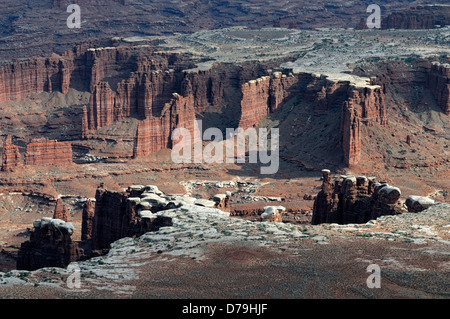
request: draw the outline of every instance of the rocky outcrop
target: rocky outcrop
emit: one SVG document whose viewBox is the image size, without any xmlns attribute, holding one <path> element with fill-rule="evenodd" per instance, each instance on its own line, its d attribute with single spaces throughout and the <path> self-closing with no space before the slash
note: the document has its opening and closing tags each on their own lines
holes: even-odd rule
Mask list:
<svg viewBox="0 0 450 319">
<path fill-rule="evenodd" d="M 46 138 L 37 138 L 39 139 L 34 139 L 27 145 L 24 160 L 25 165 L 66 165 L 72 163 L 72 147 L 70 142 L 59 142 L 54 140 L 50 140 Z"/>
<path fill-rule="evenodd" d="M 227 192 L 224 194 L 216 194 L 212 199 L 215 203 L 214 207 L 227 212 L 230 212 L 230 206 L 231 192 Z"/>
<path fill-rule="evenodd" d="M 384 215 L 395 215 L 402 212 L 401 205 L 399 201 L 401 194 L 400 188 L 390 186 L 386 183 L 376 183 L 374 178 L 368 178 L 364 176 L 342 176 L 337 180 L 333 182 L 329 170 L 322 170 L 323 178 L 322 188 L 316 197 L 313 207 L 312 224 L 331 223 L 343 224 L 356 223 L 356 224 L 365 223 Z"/>
<path fill-rule="evenodd" d="M 79 260 L 84 257 L 84 250 L 78 246 L 78 243 L 74 242 L 71 237 L 74 230 L 72 223 L 67 223 L 61 220 L 45 217 L 33 223 L 34 228 L 31 234 L 30 239 L 22 244 L 18 253 L 17 265 L 17 269 L 22 270 L 34 270 L 45 267 L 65 267 L 71 262 Z"/>
<path fill-rule="evenodd" d="M 264 211 L 261 215 L 261 221 L 266 222 L 282 222 L 282 218 L 283 214 L 286 209 L 282 206 L 266 206 L 265 208 L 264 206 Z"/>
<path fill-rule="evenodd" d="M 177 128 L 185 128 L 190 132 L 191 142 L 194 142 L 194 138 L 197 127 L 195 117 L 195 110 L 193 106 L 193 99 L 191 96 L 185 97 L 175 93 L 171 101 L 165 105 L 160 117 L 151 117 L 139 123 L 136 134 L 133 152 L 133 158 L 143 157 L 163 149 L 172 148 L 176 143 L 182 141 L 172 141 L 171 134 Z"/>
<path fill-rule="evenodd" d="M 124 192 L 111 192 L 101 187 L 97 188 L 95 210 L 92 225 L 92 234 L 86 233 L 86 236 L 90 236 L 92 241 L 92 247 L 95 249 L 108 249 L 111 243 L 123 237 L 134 237 L 139 236 L 148 231 L 156 231 L 161 227 L 171 225 L 171 219 L 166 217 L 155 214 L 158 210 L 163 210 L 166 205 L 155 210 L 148 210 L 154 206 L 144 204 L 146 195 L 146 188 L 143 186 L 139 188 L 130 188 Z M 140 195 L 142 198 L 142 204 Z"/>
<path fill-rule="evenodd" d="M 55 208 L 53 216 L 53 219 L 57 219 L 62 220 L 65 222 L 68 222 L 70 214 L 66 206 L 61 199 L 58 198 L 56 202 Z"/>
<path fill-rule="evenodd" d="M 450 64 L 446 63 L 442 64 L 438 62 L 433 62 L 430 66 L 427 79 L 426 86 L 430 89 L 434 96 L 436 100 L 438 106 L 445 114 L 450 115 Z"/>
<path fill-rule="evenodd" d="M 332 109 L 337 107 L 341 107 L 348 98 L 349 91 L 350 85 L 348 82 L 338 81 L 332 81 L 327 79 L 323 76 L 315 75 L 317 76 L 312 76 L 311 83 L 309 88 L 307 88 L 307 93 L 310 97 L 309 99 L 314 105 L 314 114 L 320 116 L 328 113 Z"/>
<path fill-rule="evenodd" d="M 435 201 L 430 198 L 426 197 L 419 196 L 413 195 L 409 195 L 405 201 L 405 206 L 407 207 L 408 211 L 408 212 L 412 212 L 417 213 L 425 210 L 435 204 Z"/>
<path fill-rule="evenodd" d="M 8 135 L 5 140 L 3 145 L 1 170 L 4 171 L 8 171 L 13 170 L 21 166 L 22 165 L 21 158 L 18 146 L 12 144 L 12 136 Z"/>
<path fill-rule="evenodd" d="M 108 191 L 101 186 L 97 189 L 95 209 L 92 201 L 88 200 L 84 203 L 82 218 L 81 242 L 76 242 L 71 239 L 75 229 L 73 224 L 60 219 L 45 217 L 33 223 L 34 229 L 31 233 L 30 239 L 22 244 L 18 254 L 17 269 L 22 270 L 33 270 L 45 267 L 65 267 L 71 262 L 86 259 L 107 252 L 112 242 L 125 237 L 136 237 L 150 231 L 156 231 L 161 227 L 172 225 L 172 218 L 158 214 L 159 211 L 181 206 L 181 204 L 167 201 L 156 194 L 163 194 L 153 185 L 147 186 L 134 186 L 123 192 L 114 192 Z M 66 219 L 69 214 L 62 201 L 58 199 L 54 213 L 54 217 L 61 217 Z"/>
</svg>

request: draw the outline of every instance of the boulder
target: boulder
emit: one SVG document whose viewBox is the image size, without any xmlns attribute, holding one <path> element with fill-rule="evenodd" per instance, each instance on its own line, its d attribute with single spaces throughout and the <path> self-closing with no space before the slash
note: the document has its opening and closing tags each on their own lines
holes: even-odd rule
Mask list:
<svg viewBox="0 0 450 319">
<path fill-rule="evenodd" d="M 281 206 L 267 206 L 265 207 L 264 208 L 264 213 L 261 214 L 261 221 L 274 222 L 282 222 L 282 215 L 285 210 L 285 207 Z"/>
<path fill-rule="evenodd" d="M 411 196 L 408 196 L 405 202 L 405 204 L 408 210 L 408 212 L 416 212 L 414 213 L 420 212 L 428 208 L 433 205 L 434 205 L 435 201 L 427 197 L 418 196 L 414 195 L 409 195 Z"/>
<path fill-rule="evenodd" d="M 385 186 L 380 188 L 378 191 L 379 198 L 389 204 L 396 204 L 399 199 L 401 195 L 401 192 L 399 188 L 387 185 Z"/>
<path fill-rule="evenodd" d="M 198 206 L 208 207 L 211 208 L 215 207 L 216 203 L 214 201 L 203 199 L 197 199 L 194 204 Z"/>
</svg>

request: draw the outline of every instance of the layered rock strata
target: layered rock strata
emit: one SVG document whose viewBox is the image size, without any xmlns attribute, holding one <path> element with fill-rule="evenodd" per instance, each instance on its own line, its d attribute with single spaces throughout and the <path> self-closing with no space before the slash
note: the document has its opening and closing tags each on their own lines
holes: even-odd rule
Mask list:
<svg viewBox="0 0 450 319">
<path fill-rule="evenodd" d="M 431 91 L 435 98 L 438 106 L 445 114 L 450 115 L 450 64 L 446 63 L 432 62 L 429 69 L 426 85 Z"/>
<path fill-rule="evenodd" d="M 0 104 L 9 101 L 20 101 L 28 97 L 32 94 L 47 92 L 59 91 L 63 93 L 67 93 L 70 85 L 70 76 L 74 67 L 72 59 L 64 56 L 53 55 L 51 58 L 33 58 L 27 61 L 17 62 L 0 66 Z"/>
<path fill-rule="evenodd" d="M 384 215 L 394 215 L 402 213 L 402 209 L 399 200 L 401 193 L 399 188 L 391 186 L 386 183 L 376 183 L 374 178 L 368 178 L 364 176 L 342 176 L 336 181 L 332 180 L 329 170 L 322 170 L 323 178 L 322 188 L 316 197 L 313 207 L 312 224 L 330 223 L 345 224 L 355 223 L 356 224 L 365 223 Z"/>
<path fill-rule="evenodd" d="M 12 136 L 8 135 L 5 140 L 3 145 L 1 170 L 4 171 L 8 171 L 13 170 L 21 166 L 22 164 L 21 158 L 18 146 L 12 144 Z"/>
<path fill-rule="evenodd" d="M 124 192 L 112 192 L 100 187 L 96 193 L 96 201 L 94 215 L 92 221 L 92 228 L 91 232 L 83 232 L 84 236 L 91 238 L 93 249 L 108 249 L 111 243 L 123 237 L 132 237 L 139 236 L 148 231 L 155 231 L 162 227 L 171 225 L 171 219 L 157 215 L 157 211 L 164 210 L 166 206 L 164 201 L 158 201 L 154 198 L 159 196 L 153 193 L 149 193 L 146 188 L 143 186 L 131 188 Z M 145 200 L 150 196 L 153 200 Z M 148 195 L 153 194 L 153 196 Z"/>
<path fill-rule="evenodd" d="M 436 25 L 436 20 L 435 16 L 431 13 L 426 12 L 422 11 L 412 10 L 401 12 L 394 12 L 390 14 L 382 20 L 382 28 L 387 29 L 433 29 Z"/>
<path fill-rule="evenodd" d="M 70 142 L 59 142 L 54 140 L 50 140 L 46 138 L 41 138 L 33 139 L 30 143 L 26 145 L 26 151 L 24 155 L 24 160 L 22 161 L 18 146 L 12 144 L 12 137 L 8 136 L 5 141 L 3 147 L 2 162 L 1 171 L 14 170 L 24 165 L 33 165 L 37 166 L 44 165 L 66 165 L 72 163 L 72 147 Z"/>
<path fill-rule="evenodd" d="M 173 94 L 172 100 L 166 104 L 160 117 L 151 117 L 139 123 L 137 128 L 133 151 L 133 158 L 146 156 L 163 149 L 171 148 L 178 143 L 186 143 L 189 145 L 195 141 L 195 137 L 198 135 L 195 114 L 192 97 L 183 97 L 178 94 Z M 172 140 L 172 132 L 178 128 L 182 128 L 188 130 L 190 137 L 190 141 L 184 140 Z"/>
<path fill-rule="evenodd" d="M 238 127 L 245 129 L 256 127 L 262 119 L 268 115 L 269 113 L 277 111 L 282 103 L 295 92 L 298 82 L 298 77 L 291 74 L 288 76 L 279 72 L 275 72 L 272 76 L 265 76 L 246 82 L 241 86 L 242 98 L 240 104 L 241 113 Z"/>
<path fill-rule="evenodd" d="M 340 138 L 340 142 L 344 155 L 344 163 L 348 166 L 358 164 L 361 158 L 361 125 L 374 125 L 387 126 L 385 96 L 381 87 L 373 86 L 360 88 L 352 87 L 349 90 L 349 98 L 344 103 L 341 114 Z"/>
<path fill-rule="evenodd" d="M 59 142 L 54 140 L 50 140 L 46 138 L 37 138 L 39 139 L 34 139 L 27 145 L 24 160 L 25 165 L 63 165 L 72 163 L 72 147 L 70 142 Z"/>
<path fill-rule="evenodd" d="M 91 200 L 89 199 L 84 203 L 83 207 L 82 216 L 82 222 L 81 239 L 82 241 L 91 239 L 92 231 L 93 220 L 95 215 L 95 208 Z"/>
</svg>

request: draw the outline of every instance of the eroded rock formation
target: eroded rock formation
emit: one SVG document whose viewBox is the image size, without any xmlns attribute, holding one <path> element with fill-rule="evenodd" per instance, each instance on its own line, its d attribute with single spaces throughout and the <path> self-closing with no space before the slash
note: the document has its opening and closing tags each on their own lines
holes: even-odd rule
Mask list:
<svg viewBox="0 0 450 319">
<path fill-rule="evenodd" d="M 54 140 L 50 140 L 46 138 L 37 138 L 39 139 L 34 139 L 27 145 L 24 160 L 25 165 L 61 165 L 68 164 L 72 163 L 72 147 L 70 142 L 59 142 Z"/>
<path fill-rule="evenodd" d="M 408 10 L 409 11 L 394 12 L 390 14 L 382 20 L 382 28 L 389 29 L 430 29 L 434 28 L 436 24 L 436 20 L 434 15 L 430 13 L 422 11 L 418 11 Z"/>
<path fill-rule="evenodd" d="M 264 206 L 264 211 L 261 215 L 261 221 L 266 222 L 282 222 L 282 218 L 283 214 L 286 209 L 282 206 L 266 206 L 265 208 Z"/>
<path fill-rule="evenodd" d="M 30 239 L 22 244 L 18 254 L 17 269 L 33 270 L 45 267 L 66 267 L 70 262 L 89 258 L 107 252 L 112 242 L 125 237 L 136 237 L 150 231 L 156 231 L 161 227 L 173 225 L 170 217 L 157 215 L 158 211 L 172 208 L 178 206 L 172 202 L 169 206 L 165 199 L 161 199 L 159 207 L 154 197 L 158 197 L 157 193 L 163 193 L 155 190 L 154 186 L 131 187 L 125 192 L 114 192 L 108 191 L 101 186 L 97 189 L 95 209 L 92 201 L 87 200 L 83 208 L 83 216 L 80 243 L 72 240 L 74 225 L 61 219 L 45 217 L 33 223 L 34 229 L 31 234 Z M 62 201 L 58 200 L 53 217 L 61 217 L 67 219 L 68 214 Z"/>
<path fill-rule="evenodd" d="M 196 132 L 197 128 L 195 116 L 195 110 L 193 106 L 193 100 L 191 96 L 185 97 L 175 93 L 171 101 L 165 105 L 160 117 L 151 117 L 139 123 L 136 134 L 133 155 L 134 158 L 145 156 L 163 149 L 171 148 L 177 143 L 188 143 L 188 145 L 194 142 L 194 137 L 198 135 Z M 191 139 L 190 142 L 182 140 L 172 140 L 172 132 L 177 128 L 183 128 L 189 131 Z"/>
<path fill-rule="evenodd" d="M 405 201 L 405 205 L 407 208 L 409 213 L 410 212 L 417 213 L 425 210 L 435 204 L 435 202 L 433 199 L 426 197 L 413 195 L 409 195 Z"/>
<path fill-rule="evenodd" d="M 161 227 L 171 225 L 171 219 L 163 216 L 159 216 L 150 210 L 154 205 L 150 205 L 141 204 L 141 197 L 137 196 L 142 196 L 142 203 L 147 202 L 143 199 L 146 197 L 146 189 L 143 185 L 141 189 L 131 188 L 124 192 L 112 192 L 100 187 L 96 193 L 96 201 L 91 233 L 85 232 L 86 236 L 90 236 L 92 241 L 92 247 L 95 249 L 108 249 L 111 243 L 123 237 L 134 237 L 139 236 L 148 231 L 156 231 Z M 156 211 L 165 209 L 165 205 Z"/>
<path fill-rule="evenodd" d="M 383 126 L 387 125 L 385 98 L 382 88 L 378 86 L 369 86 L 362 88 L 350 87 L 348 100 L 344 102 L 341 116 L 340 141 L 342 149 L 344 153 L 344 163 L 349 166 L 356 164 L 361 160 L 361 125 L 378 125 Z"/>
<path fill-rule="evenodd" d="M 82 225 L 81 236 L 81 240 L 87 240 L 91 239 L 92 233 L 92 229 L 93 221 L 95 214 L 95 208 L 91 200 L 89 199 L 88 199 L 83 206 L 82 217 Z"/>
<path fill-rule="evenodd" d="M 436 100 L 438 106 L 445 114 L 450 115 L 450 64 L 446 63 L 442 64 L 438 62 L 433 62 L 430 67 L 428 75 L 426 84 L 433 94 Z"/>
<path fill-rule="evenodd" d="M 17 265 L 17 269 L 22 270 L 34 270 L 45 267 L 65 267 L 71 262 L 79 260 L 85 255 L 83 249 L 79 247 L 78 243 L 73 241 L 71 237 L 74 230 L 72 223 L 67 223 L 61 220 L 45 217 L 33 223 L 34 228 L 31 233 L 30 240 L 23 243 L 18 253 Z"/>
<path fill-rule="evenodd" d="M 14 170 L 24 165 L 66 165 L 72 163 L 72 147 L 70 142 L 60 142 L 43 138 L 34 139 L 28 144 L 27 144 L 23 162 L 22 161 L 18 146 L 12 144 L 12 137 L 9 135 L 6 139 L 3 146 L 2 162 L 1 171 Z"/>
<path fill-rule="evenodd" d="M 243 84 L 241 88 L 242 98 L 240 105 L 241 114 L 238 126 L 244 130 L 248 128 L 256 127 L 260 121 L 270 113 L 277 111 L 282 103 L 295 92 L 296 86 L 298 83 L 298 77 L 293 75 L 286 76 L 280 72 L 276 72 L 271 76 L 264 76 Z"/>
<path fill-rule="evenodd" d="M 364 176 L 342 176 L 337 180 L 333 182 L 329 170 L 322 170 L 323 178 L 322 189 L 318 194 L 314 202 L 312 219 L 311 224 L 332 223 L 344 224 L 355 223 L 365 223 L 384 215 L 395 215 L 402 212 L 401 206 L 399 199 L 401 195 L 401 191 L 396 187 L 391 186 L 386 183 L 376 183 L 374 178 L 368 178 Z"/>
<path fill-rule="evenodd" d="M 59 198 L 58 198 L 56 202 L 54 213 L 53 215 L 53 219 L 57 219 L 62 220 L 65 222 L 68 222 L 70 214 L 66 206 L 63 201 Z"/>
<path fill-rule="evenodd" d="M 71 58 L 62 57 L 57 55 L 53 55 L 49 58 L 33 58 L 27 61 L 17 62 L 0 66 L 0 93 L 0 103 L 11 101 L 20 101 L 28 97 L 32 94 L 47 92 L 59 91 L 63 93 L 67 93 L 70 83 L 70 76 L 74 66 Z"/>
<path fill-rule="evenodd" d="M 3 145 L 2 160 L 1 170 L 6 171 L 13 170 L 22 165 L 21 158 L 18 146 L 12 144 L 12 136 L 8 135 L 5 140 Z"/>
<path fill-rule="evenodd" d="M 216 194 L 212 199 L 215 203 L 214 207 L 227 212 L 230 212 L 230 206 L 231 192 L 227 192 L 224 194 Z"/>
</svg>

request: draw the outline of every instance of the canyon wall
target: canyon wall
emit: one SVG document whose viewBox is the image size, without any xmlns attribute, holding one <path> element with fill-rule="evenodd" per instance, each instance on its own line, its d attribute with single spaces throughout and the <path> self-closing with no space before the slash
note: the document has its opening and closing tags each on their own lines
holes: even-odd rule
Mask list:
<svg viewBox="0 0 450 319">
<path fill-rule="evenodd" d="M 73 63 L 73 59 L 55 55 L 49 58 L 33 58 L 26 61 L 16 62 L 0 66 L 0 104 L 9 101 L 20 101 L 28 97 L 32 94 L 46 92 L 61 91 L 64 95 L 68 91 L 70 84 L 70 77 L 74 67 Z"/>
<path fill-rule="evenodd" d="M 151 117 L 139 123 L 137 129 L 133 151 L 133 158 L 145 156 L 163 149 L 172 148 L 176 143 L 182 141 L 172 141 L 171 135 L 174 130 L 178 128 L 183 128 L 188 130 L 192 139 L 189 144 L 194 142 L 194 137 L 198 135 L 196 132 L 197 128 L 192 96 L 184 97 L 178 94 L 174 93 L 171 101 L 165 105 L 160 117 Z"/>
<path fill-rule="evenodd" d="M 434 28 L 436 24 L 436 20 L 435 16 L 431 13 L 425 11 L 407 10 L 409 11 L 394 12 L 388 15 L 382 20 L 382 28 L 387 29 L 430 29 Z"/>
<path fill-rule="evenodd" d="M 382 28 L 387 29 L 431 29 L 437 26 L 443 27 L 449 25 L 450 25 L 450 7 L 445 5 L 415 5 L 405 10 L 399 11 L 395 11 L 386 16 L 386 18 L 382 19 Z"/>
<path fill-rule="evenodd" d="M 305 93 L 305 97 L 312 103 L 314 104 L 314 114 L 319 116 L 326 114 L 331 110 L 337 107 L 341 107 L 348 98 L 350 83 L 346 81 L 332 81 L 326 78 L 326 76 L 320 75 L 312 75 L 310 81 L 310 83 Z"/>
<path fill-rule="evenodd" d="M 438 62 L 433 62 L 430 67 L 427 78 L 426 85 L 432 92 L 436 100 L 437 105 L 445 114 L 450 115 L 450 64 L 446 63 L 442 64 Z"/>
<path fill-rule="evenodd" d="M 333 182 L 329 170 L 322 170 L 323 175 L 322 182 L 322 187 L 315 199 L 313 207 L 312 224 L 331 223 L 345 224 L 356 223 L 365 223 L 384 215 L 393 215 L 400 214 L 402 211 L 399 200 L 401 193 L 400 189 L 391 186 L 385 183 L 376 183 L 374 178 L 362 176 L 342 176 Z"/>
<path fill-rule="evenodd" d="M 394 82 L 396 90 L 408 92 L 412 81 L 429 89 L 435 98 L 437 104 L 446 115 L 450 113 L 449 65 L 425 60 L 412 66 L 405 75 L 397 69 L 397 62 L 389 63 L 386 72 L 373 73 L 382 90 L 373 85 L 357 88 L 346 81 L 330 81 L 326 77 L 302 74 L 290 75 L 269 71 L 277 62 L 263 63 L 256 66 L 252 63 L 236 65 L 215 63 L 207 70 L 196 69 L 189 56 L 177 53 L 165 53 L 153 52 L 151 47 L 131 46 L 92 48 L 88 42 L 60 56 L 55 55 L 46 59 L 38 58 L 23 62 L 17 62 L 0 67 L 0 103 L 10 100 L 18 101 L 35 93 L 58 91 L 66 93 L 70 87 L 91 92 L 89 104 L 82 107 L 81 134 L 82 138 L 95 138 L 97 130 L 129 117 L 134 117 L 141 121 L 137 130 L 133 153 L 135 157 L 145 156 L 159 150 L 172 147 L 170 135 L 176 127 L 185 127 L 192 131 L 195 114 L 212 110 L 217 113 L 216 121 L 227 119 L 220 125 L 245 128 L 256 127 L 265 116 L 278 110 L 283 103 L 296 96 L 314 102 L 314 114 L 320 116 L 338 107 L 342 108 L 341 115 L 341 130 L 339 138 L 344 154 L 344 164 L 349 165 L 357 164 L 361 155 L 360 125 L 387 125 L 386 117 L 385 94 Z M 47 150 L 47 155 L 54 153 L 54 158 L 47 160 L 36 151 L 36 155 L 25 155 L 25 163 L 33 165 L 63 162 L 54 151 Z M 21 159 L 17 148 L 8 146 L 4 153 L 2 168 L 14 167 Z"/>
<path fill-rule="evenodd" d="M 378 86 L 369 86 L 364 88 L 354 87 L 349 87 L 348 98 L 343 104 L 341 113 L 340 142 L 344 155 L 344 164 L 350 166 L 358 163 L 361 158 L 361 125 L 374 125 L 387 126 L 385 96 L 382 88 Z"/>
<path fill-rule="evenodd" d="M 240 110 L 241 112 L 238 127 L 244 129 L 255 127 L 259 124 L 260 121 L 270 113 L 278 110 L 281 104 L 294 94 L 299 94 L 295 91 L 298 89 L 297 85 L 299 81 L 298 77 L 293 75 L 286 76 L 280 72 L 275 72 L 273 75 L 260 77 L 255 80 L 251 80 L 241 85 L 242 98 L 240 104 Z"/>
</svg>

